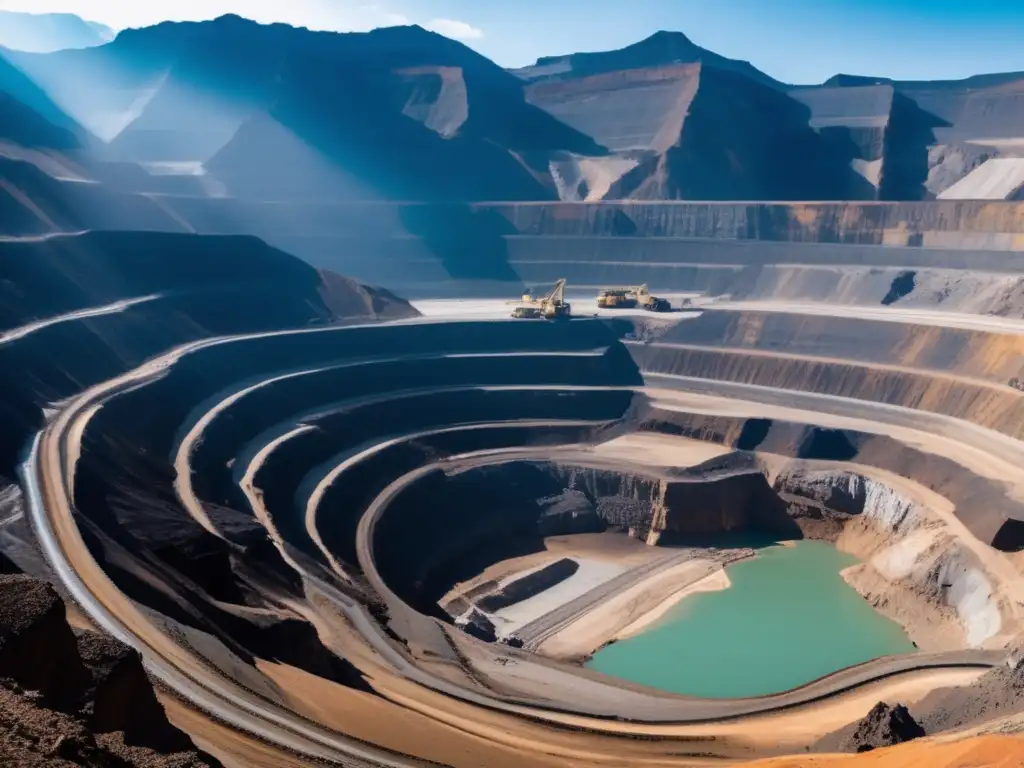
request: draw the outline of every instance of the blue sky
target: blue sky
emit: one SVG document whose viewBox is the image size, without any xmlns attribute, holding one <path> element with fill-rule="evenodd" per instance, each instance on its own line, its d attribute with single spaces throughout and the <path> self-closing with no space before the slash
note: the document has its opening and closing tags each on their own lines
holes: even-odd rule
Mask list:
<svg viewBox="0 0 1024 768">
<path fill-rule="evenodd" d="M 696 43 L 727 56 L 746 59 L 778 79 L 790 82 L 818 82 L 837 72 L 882 75 L 903 79 L 959 78 L 982 72 L 1024 70 L 1024 0 L 682 0 L 0 0 L 0 8 L 38 12 L 67 11 L 117 27 L 146 25 L 161 19 L 207 18 L 230 11 L 265 22 L 275 20 L 318 28 L 361 30 L 402 22 L 417 23 L 460 39 L 504 66 L 522 66 L 543 55 L 623 47 L 661 29 L 683 31 Z"/>
</svg>

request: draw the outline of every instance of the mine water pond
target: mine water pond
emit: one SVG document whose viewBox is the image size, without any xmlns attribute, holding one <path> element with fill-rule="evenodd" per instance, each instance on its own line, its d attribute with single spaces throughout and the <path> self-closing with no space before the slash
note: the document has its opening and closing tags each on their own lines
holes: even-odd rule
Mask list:
<svg viewBox="0 0 1024 768">
<path fill-rule="evenodd" d="M 595 654 L 588 666 L 605 674 L 676 693 L 711 698 L 733 698 L 766 695 L 791 689 L 843 668 L 883 656 L 914 652 L 914 646 L 898 625 L 879 614 L 844 581 L 839 572 L 858 560 L 822 542 L 807 541 L 791 546 L 776 545 L 760 549 L 756 557 L 727 567 L 731 586 L 722 591 L 697 594 L 685 598 L 648 631 L 607 646 Z"/>
</svg>

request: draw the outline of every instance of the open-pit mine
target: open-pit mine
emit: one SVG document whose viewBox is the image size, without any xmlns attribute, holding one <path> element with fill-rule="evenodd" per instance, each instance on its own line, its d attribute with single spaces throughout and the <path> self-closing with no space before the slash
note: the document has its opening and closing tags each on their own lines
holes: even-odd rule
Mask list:
<svg viewBox="0 0 1024 768">
<path fill-rule="evenodd" d="M 880 267 L 846 265 L 808 248 L 815 265 L 739 265 L 721 293 L 700 289 L 702 266 L 691 283 L 670 286 L 693 298 L 685 311 L 602 310 L 580 295 L 571 320 L 513 320 L 506 301 L 473 298 L 408 302 L 329 278 L 252 240 L 150 234 L 147 265 L 132 247 L 139 234 L 74 234 L 0 245 L 5 265 L 22 265 L 21 285 L 44 285 L 55 264 L 96 275 L 102 257 L 111 278 L 49 296 L 49 317 L 5 330 L 1 349 L 8 372 L 6 403 L 47 401 L 42 419 L 13 421 L 5 451 L 20 473 L 3 535 L 33 530 L 39 544 L 14 553 L 50 564 L 85 623 L 139 649 L 172 717 L 188 732 L 187 705 L 267 742 L 226 746 L 194 723 L 193 739 L 221 759 L 275 748 L 344 763 L 399 765 L 602 764 L 700 764 L 804 751 L 860 719 L 879 701 L 908 705 L 927 731 L 969 728 L 1020 715 L 1014 649 L 1022 630 L 1024 521 L 1024 392 L 1011 384 L 1023 371 L 1024 323 L 1006 298 L 1022 285 L 1009 251 L 946 250 L 941 270 L 899 261 L 908 250 L 857 247 Z M 937 298 L 938 281 L 972 295 L 971 313 Z M 178 253 L 173 272 L 154 277 L 149 270 L 168 248 Z M 239 291 L 235 280 L 262 263 L 270 276 Z M 629 252 L 636 240 L 596 235 L 605 250 Z M 763 253 L 734 242 L 734 258 Z M 272 284 L 278 295 L 269 314 L 263 297 Z M 1005 291 L 970 290 L 1001 280 Z"/>
<path fill-rule="evenodd" d="M 340 36 L 230 19 L 132 30 L 100 48 L 0 58 L 5 120 L 0 127 L 0 519 L 0 723 L 23 723 L 0 741 L 0 760 L 12 765 L 180 766 L 722 766 L 930 768 L 1024 764 L 1024 435 L 1024 202 L 1019 201 L 1020 77 L 934 85 L 854 80 L 795 87 L 663 33 L 623 51 L 555 58 L 509 73 L 458 44 L 414 27 Z M 753 133 L 754 111 L 776 132 Z"/>
</svg>

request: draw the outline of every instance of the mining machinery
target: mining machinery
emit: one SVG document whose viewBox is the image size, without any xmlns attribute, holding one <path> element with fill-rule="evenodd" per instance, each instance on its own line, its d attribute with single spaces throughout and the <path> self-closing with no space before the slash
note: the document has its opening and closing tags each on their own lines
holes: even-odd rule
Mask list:
<svg viewBox="0 0 1024 768">
<path fill-rule="evenodd" d="M 523 295 L 513 311 L 511 317 L 519 319 L 535 319 L 542 318 L 551 320 L 571 317 L 571 305 L 565 301 L 564 294 L 566 279 L 560 279 L 554 285 L 551 291 L 542 297 L 534 297 L 529 291 Z"/>
<path fill-rule="evenodd" d="M 626 309 L 635 308 L 639 306 L 649 311 L 660 312 L 666 312 L 671 310 L 671 303 L 666 299 L 654 296 L 649 293 L 648 285 L 604 288 L 599 291 L 597 302 L 598 308 L 613 309 Z"/>
</svg>

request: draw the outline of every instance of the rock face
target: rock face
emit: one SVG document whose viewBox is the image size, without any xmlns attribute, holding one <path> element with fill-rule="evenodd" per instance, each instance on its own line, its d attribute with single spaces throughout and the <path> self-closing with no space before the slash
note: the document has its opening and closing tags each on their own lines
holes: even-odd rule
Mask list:
<svg viewBox="0 0 1024 768">
<path fill-rule="evenodd" d="M 846 745 L 846 751 L 865 752 L 882 747 L 891 746 L 925 736 L 925 731 L 913 718 L 907 708 L 900 704 L 892 706 L 880 701 L 859 723 Z"/>
<path fill-rule="evenodd" d="M 0 575 L 0 678 L 8 678 L 23 688 L 38 692 L 42 706 L 75 713 L 89 685 L 89 675 L 78 653 L 76 639 L 66 621 L 64 605 L 57 593 L 45 583 L 24 575 Z"/>
<path fill-rule="evenodd" d="M 48 584 L 21 574 L 0 576 L 0 760 L 4 765 L 49 766 L 78 765 L 104 767 L 188 768 L 220 765 L 215 759 L 197 751 L 189 737 L 169 723 L 135 650 L 113 639 L 91 631 L 73 632 L 66 620 L 64 603 Z"/>
<path fill-rule="evenodd" d="M 191 739 L 168 722 L 163 709 L 156 697 L 139 655 L 135 650 L 111 637 L 95 632 L 82 630 L 77 633 L 77 644 L 79 655 L 92 677 L 92 686 L 87 695 L 90 700 L 82 711 L 89 729 L 97 733 L 121 732 L 124 743 L 130 746 L 143 746 L 162 752 L 177 752 L 195 749 Z"/>
<path fill-rule="evenodd" d="M 631 530 L 651 544 L 667 544 L 690 537 L 749 530 L 800 538 L 800 531 L 789 515 L 786 504 L 770 486 L 761 472 L 749 465 L 747 458 L 737 454 L 681 472 L 659 475 L 552 464 L 547 470 L 589 501 L 601 524 L 624 531 Z"/>
</svg>

